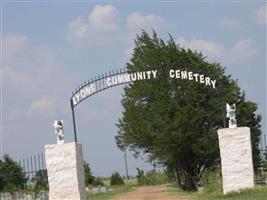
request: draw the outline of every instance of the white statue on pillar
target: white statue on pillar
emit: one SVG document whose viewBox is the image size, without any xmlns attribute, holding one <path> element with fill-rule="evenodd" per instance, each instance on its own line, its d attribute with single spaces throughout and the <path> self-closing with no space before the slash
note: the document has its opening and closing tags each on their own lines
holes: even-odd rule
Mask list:
<svg viewBox="0 0 267 200">
<path fill-rule="evenodd" d="M 55 133 L 57 137 L 57 144 L 62 144 L 64 143 L 64 139 L 63 124 L 63 120 L 55 120 L 53 125 L 55 128 Z"/>
<path fill-rule="evenodd" d="M 227 112 L 226 117 L 229 118 L 229 128 L 237 128 L 236 113 L 236 105 L 234 104 L 231 105 L 227 103 L 226 106 L 226 110 Z"/>
</svg>

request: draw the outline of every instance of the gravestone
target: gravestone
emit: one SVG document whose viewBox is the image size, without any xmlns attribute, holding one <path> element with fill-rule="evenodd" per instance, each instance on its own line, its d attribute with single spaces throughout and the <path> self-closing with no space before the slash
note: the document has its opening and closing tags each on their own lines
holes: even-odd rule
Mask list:
<svg viewBox="0 0 267 200">
<path fill-rule="evenodd" d="M 77 143 L 63 143 L 57 144 L 45 145 L 45 154 L 47 169 L 49 185 L 49 200 L 65 200 L 69 199 L 74 200 L 86 200 L 86 195 L 84 173 L 84 162 L 82 149 L 82 145 Z"/>
</svg>

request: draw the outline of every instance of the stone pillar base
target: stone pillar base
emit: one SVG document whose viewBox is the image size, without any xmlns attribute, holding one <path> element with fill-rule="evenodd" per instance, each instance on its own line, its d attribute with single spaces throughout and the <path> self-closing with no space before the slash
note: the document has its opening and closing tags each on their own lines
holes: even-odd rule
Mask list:
<svg viewBox="0 0 267 200">
<path fill-rule="evenodd" d="M 221 163 L 223 183 L 223 190 L 224 194 L 231 192 L 238 191 L 241 189 L 250 188 L 254 188 L 254 174 L 252 156 L 251 139 L 250 132 L 250 128 L 246 127 L 240 127 L 236 128 L 227 128 L 218 130 L 219 144 L 220 149 Z"/>
<path fill-rule="evenodd" d="M 48 175 L 49 187 L 49 200 L 86 200 L 86 196 L 84 174 L 84 162 L 82 148 L 82 144 L 72 143 L 65 143 L 63 144 L 59 144 L 45 145 L 45 155 Z"/>
</svg>

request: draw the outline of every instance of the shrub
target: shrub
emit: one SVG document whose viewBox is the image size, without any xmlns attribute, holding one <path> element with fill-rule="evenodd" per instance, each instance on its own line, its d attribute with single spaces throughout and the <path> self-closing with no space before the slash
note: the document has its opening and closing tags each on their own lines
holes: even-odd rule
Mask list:
<svg viewBox="0 0 267 200">
<path fill-rule="evenodd" d="M 138 185 L 154 185 L 167 183 L 169 180 L 168 176 L 163 172 L 158 172 L 155 170 L 148 171 L 145 175 L 144 171 L 137 168 L 138 173 L 137 175 Z"/>
<path fill-rule="evenodd" d="M 154 170 L 150 170 L 152 171 L 148 171 L 146 174 L 146 175 L 148 182 L 149 185 L 154 185 L 163 184 L 169 182 L 169 179 L 167 175 L 163 172 L 158 172 Z"/>
<path fill-rule="evenodd" d="M 92 173 L 89 163 L 88 164 L 85 160 L 84 162 L 84 166 L 85 180 L 85 185 L 88 186 L 90 185 L 95 186 L 104 186 L 104 184 L 101 178 L 100 177 L 96 177 L 92 175 Z"/>
<path fill-rule="evenodd" d="M 111 177 L 110 184 L 113 185 L 124 185 L 124 181 L 120 174 L 118 172 L 114 172 Z"/>
<path fill-rule="evenodd" d="M 137 176 L 136 176 L 138 181 L 138 185 L 148 185 L 148 181 L 145 175 L 144 170 L 139 170 L 141 169 L 137 168 Z"/>
<path fill-rule="evenodd" d="M 92 184 L 94 186 L 104 186 L 104 184 L 101 178 L 100 177 L 96 177 Z"/>
<path fill-rule="evenodd" d="M 85 160 L 84 162 L 84 168 L 85 180 L 85 184 L 86 186 L 90 185 L 94 185 L 95 179 L 95 178 L 92 174 L 91 169 L 89 163 L 88 164 Z"/>
</svg>

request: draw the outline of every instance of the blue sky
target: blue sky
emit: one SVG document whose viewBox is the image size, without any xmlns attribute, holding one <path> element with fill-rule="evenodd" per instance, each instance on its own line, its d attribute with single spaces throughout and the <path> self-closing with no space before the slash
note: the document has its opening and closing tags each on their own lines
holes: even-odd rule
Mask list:
<svg viewBox="0 0 267 200">
<path fill-rule="evenodd" d="M 142 28 L 148 31 L 155 29 L 160 36 L 167 41 L 169 32 L 178 44 L 199 51 L 208 56 L 208 60 L 220 62 L 232 76 L 246 92 L 248 99 L 258 103 L 259 107 L 258 113 L 263 116 L 262 126 L 263 131 L 267 130 L 266 121 L 267 112 L 266 103 L 266 17 L 267 7 L 264 1 L 242 3 L 238 2 L 234 3 L 226 2 L 213 3 L 192 1 L 188 2 L 130 2 L 68 2 L 42 2 L 4 1 L 2 14 L 3 30 L 3 56 L 1 72 L 3 76 L 1 88 L 3 92 L 3 107 L 1 111 L 3 116 L 1 154 L 8 153 L 18 159 L 43 151 L 44 145 L 56 142 L 52 124 L 55 119 L 63 119 L 65 123 L 65 135 L 67 143 L 73 140 L 73 134 L 69 101 L 72 92 L 78 85 L 95 76 L 114 69 L 124 68 L 126 63 L 129 59 L 134 45 L 133 40 Z M 115 123 L 121 115 L 122 108 L 120 104 L 122 87 L 111 89 L 89 99 L 81 104 L 76 111 L 78 139 L 83 145 L 85 157 L 90 163 L 96 175 L 109 175 L 113 169 L 123 169 L 123 155 L 116 147 L 114 140 L 116 133 Z M 128 161 L 133 173 L 136 166 L 148 166 L 142 159 L 135 160 L 131 155 Z"/>
</svg>

